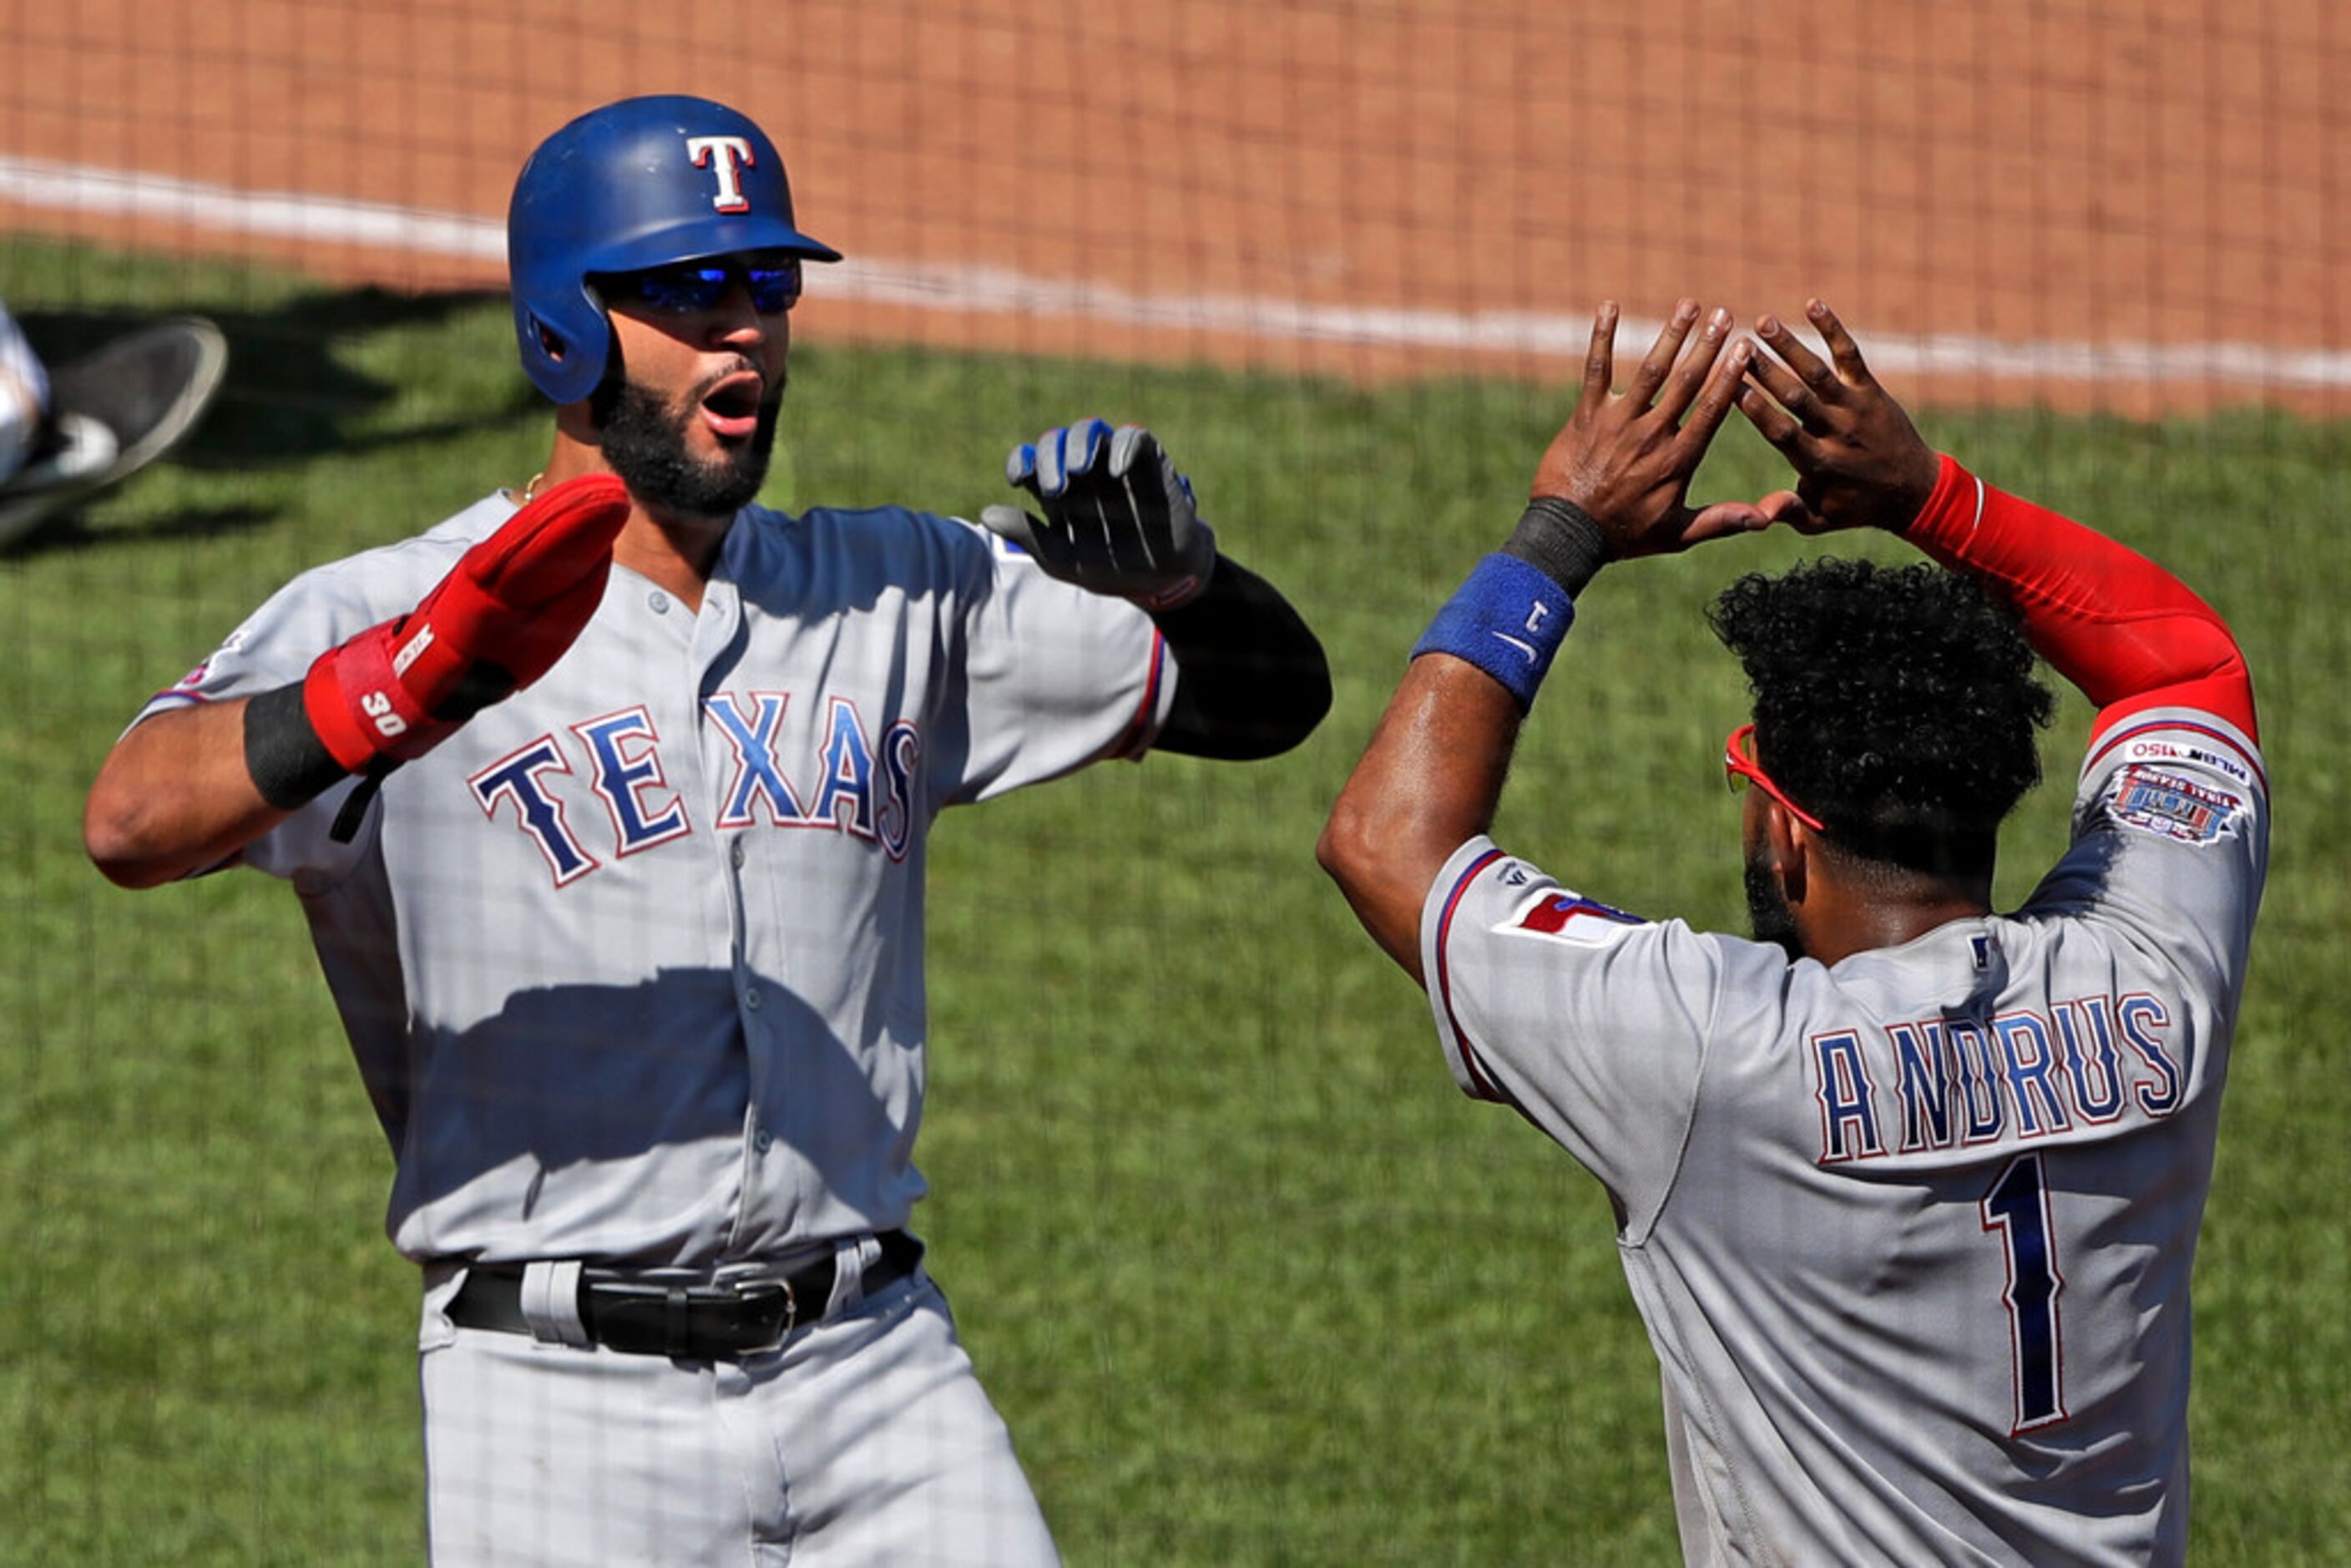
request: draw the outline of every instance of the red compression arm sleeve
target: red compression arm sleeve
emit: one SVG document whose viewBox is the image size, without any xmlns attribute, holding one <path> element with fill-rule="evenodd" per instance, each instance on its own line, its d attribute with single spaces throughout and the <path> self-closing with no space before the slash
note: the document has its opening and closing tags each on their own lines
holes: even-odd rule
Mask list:
<svg viewBox="0 0 2351 1568">
<path fill-rule="evenodd" d="M 2034 648 L 2102 709 L 2100 727 L 2139 708 L 2173 705 L 2195 707 L 2227 720 L 2258 741 L 2250 671 L 2230 630 L 2218 613 L 2172 575 L 2137 553 L 2068 518 L 1990 486 L 1945 455 L 1936 488 L 1904 536 L 1942 563 L 1986 580 L 2018 608 Z"/>
</svg>

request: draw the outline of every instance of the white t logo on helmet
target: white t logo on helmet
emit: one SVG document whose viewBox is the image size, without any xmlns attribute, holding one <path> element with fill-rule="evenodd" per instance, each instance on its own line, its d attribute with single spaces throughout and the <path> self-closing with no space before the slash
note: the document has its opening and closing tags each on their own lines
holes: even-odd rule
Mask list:
<svg viewBox="0 0 2351 1568">
<path fill-rule="evenodd" d="M 756 162 L 751 145 L 746 138 L 738 136 L 688 136 L 685 142 L 693 164 L 698 168 L 715 168 L 717 177 L 717 190 L 713 198 L 714 210 L 723 213 L 747 212 L 750 204 L 740 188 L 739 169 L 752 165 Z"/>
</svg>

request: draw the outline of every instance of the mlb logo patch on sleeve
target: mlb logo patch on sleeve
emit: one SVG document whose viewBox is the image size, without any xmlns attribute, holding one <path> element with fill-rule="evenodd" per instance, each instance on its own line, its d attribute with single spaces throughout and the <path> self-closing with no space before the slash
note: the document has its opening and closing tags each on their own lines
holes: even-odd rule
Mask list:
<svg viewBox="0 0 2351 1568">
<path fill-rule="evenodd" d="M 2120 825 L 2158 834 L 2188 844 L 2210 844 L 2237 831 L 2244 811 L 2244 800 L 2234 792 L 2145 764 L 2133 763 L 2121 769 L 2107 787 L 2105 801 L 2110 815 Z"/>
</svg>

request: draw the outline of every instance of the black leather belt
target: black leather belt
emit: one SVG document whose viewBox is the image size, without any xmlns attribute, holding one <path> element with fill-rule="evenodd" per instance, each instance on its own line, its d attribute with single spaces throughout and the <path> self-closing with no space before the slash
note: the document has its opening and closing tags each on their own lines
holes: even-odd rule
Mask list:
<svg viewBox="0 0 2351 1568">
<path fill-rule="evenodd" d="M 795 1328 L 820 1322 L 832 1295 L 836 1274 L 835 1253 L 830 1252 L 789 1275 L 705 1283 L 667 1281 L 638 1271 L 584 1268 L 579 1280 L 578 1315 L 591 1343 L 616 1351 L 693 1360 L 735 1360 L 777 1349 Z M 525 1264 L 475 1264 L 445 1312 L 459 1326 L 524 1334 L 535 1333 L 520 1305 Z M 923 1245 L 900 1229 L 880 1234 L 881 1255 L 862 1271 L 862 1287 L 867 1295 L 912 1274 L 923 1254 Z"/>
</svg>

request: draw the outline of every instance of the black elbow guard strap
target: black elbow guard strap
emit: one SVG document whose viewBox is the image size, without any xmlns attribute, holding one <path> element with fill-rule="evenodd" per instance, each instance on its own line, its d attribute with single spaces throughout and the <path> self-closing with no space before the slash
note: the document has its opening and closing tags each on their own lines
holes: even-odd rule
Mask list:
<svg viewBox="0 0 2351 1568">
<path fill-rule="evenodd" d="M 305 711 L 304 683 L 298 681 L 252 698 L 246 706 L 243 740 L 246 767 L 257 790 L 270 805 L 283 810 L 296 810 L 350 774 L 328 751 Z"/>
</svg>

